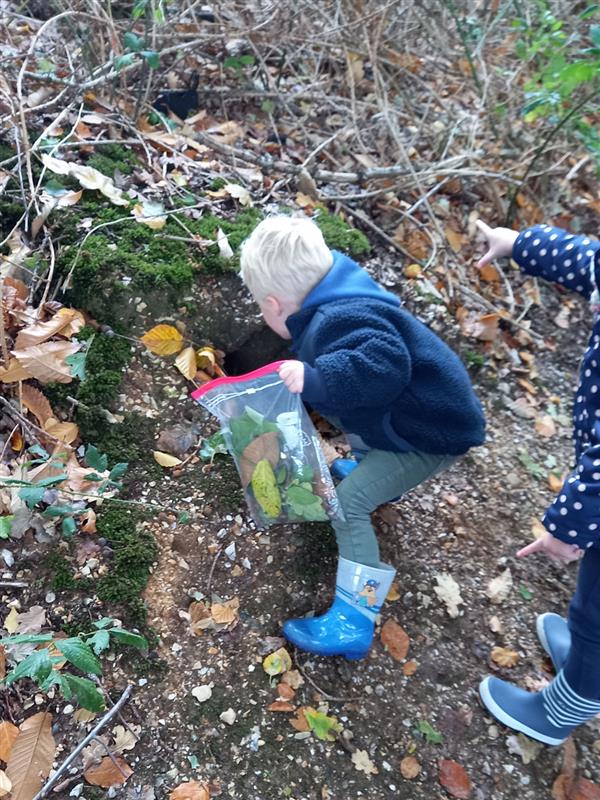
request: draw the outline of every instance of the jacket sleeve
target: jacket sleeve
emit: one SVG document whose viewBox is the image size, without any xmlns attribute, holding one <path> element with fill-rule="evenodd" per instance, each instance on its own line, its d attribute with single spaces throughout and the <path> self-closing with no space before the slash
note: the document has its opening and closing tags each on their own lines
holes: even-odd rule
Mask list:
<svg viewBox="0 0 600 800">
<path fill-rule="evenodd" d="M 600 260 L 600 242 L 581 235 L 573 235 L 562 229 L 544 225 L 537 225 L 521 232 L 513 245 L 512 258 L 526 273 L 552 281 L 577 292 L 589 299 L 597 287 L 597 264 Z"/>
<path fill-rule="evenodd" d="M 320 403 L 341 410 L 383 406 L 391 402 L 405 390 L 411 379 L 411 360 L 409 352 L 397 330 L 390 321 L 380 317 L 365 324 L 352 318 L 327 325 L 319 335 L 323 340 L 320 347 L 321 353 L 315 360 L 314 367 L 305 363 L 305 387 L 301 397 L 308 402 Z"/>
<path fill-rule="evenodd" d="M 543 523 L 547 530 L 555 537 L 570 544 L 574 544 L 584 550 L 600 541 L 600 444 L 593 444 L 581 454 L 577 468 L 565 481 L 559 495 L 545 513 Z M 600 423 L 596 423 L 596 428 L 600 428 Z"/>
</svg>

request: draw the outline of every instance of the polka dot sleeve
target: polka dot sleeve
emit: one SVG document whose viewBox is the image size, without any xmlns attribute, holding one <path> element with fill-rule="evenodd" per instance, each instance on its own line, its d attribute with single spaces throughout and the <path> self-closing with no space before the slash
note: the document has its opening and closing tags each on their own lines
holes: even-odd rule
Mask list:
<svg viewBox="0 0 600 800">
<path fill-rule="evenodd" d="M 581 294 L 589 299 L 596 288 L 597 273 L 596 260 L 600 264 L 600 243 L 583 235 L 573 235 L 562 229 L 544 225 L 537 225 L 521 232 L 515 242 L 512 255 L 513 259 L 526 273 L 552 281 Z"/>
<path fill-rule="evenodd" d="M 590 547 L 600 541 L 600 445 L 594 445 L 586 450 L 580 457 L 578 468 L 566 480 L 559 494 L 553 503 L 547 510 L 542 523 L 552 535 L 562 541 L 576 545 L 582 549 Z"/>
</svg>

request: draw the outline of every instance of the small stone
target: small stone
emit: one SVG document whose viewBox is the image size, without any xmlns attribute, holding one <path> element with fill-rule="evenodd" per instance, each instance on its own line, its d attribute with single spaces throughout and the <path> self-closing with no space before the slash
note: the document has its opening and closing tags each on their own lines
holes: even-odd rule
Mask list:
<svg viewBox="0 0 600 800">
<path fill-rule="evenodd" d="M 78 798 L 82 794 L 84 787 L 84 783 L 80 783 L 73 787 L 69 793 L 69 796 Z"/>
<path fill-rule="evenodd" d="M 48 592 L 45 596 L 45 602 L 50 604 L 54 602 L 56 598 L 56 596 L 54 592 Z"/>
<path fill-rule="evenodd" d="M 488 729 L 488 738 L 492 739 L 493 740 L 497 739 L 499 735 L 499 728 L 495 725 L 491 725 Z"/>
<path fill-rule="evenodd" d="M 227 709 L 227 710 L 220 714 L 220 720 L 229 725 L 233 725 L 236 719 L 237 713 L 231 708 Z"/>
<path fill-rule="evenodd" d="M 72 704 L 67 704 L 63 709 L 62 714 L 67 715 L 71 714 L 74 712 L 74 708 Z"/>
<path fill-rule="evenodd" d="M 205 702 L 211 698 L 212 694 L 212 689 L 213 683 L 206 685 L 201 685 L 194 687 L 191 691 L 192 696 L 200 703 Z M 235 720 L 235 714 L 234 717 Z"/>
</svg>

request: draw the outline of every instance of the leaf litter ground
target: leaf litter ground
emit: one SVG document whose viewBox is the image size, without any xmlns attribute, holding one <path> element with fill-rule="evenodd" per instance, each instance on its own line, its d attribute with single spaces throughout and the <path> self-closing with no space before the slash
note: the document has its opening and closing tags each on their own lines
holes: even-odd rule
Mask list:
<svg viewBox="0 0 600 800">
<path fill-rule="evenodd" d="M 385 605 L 381 623 L 394 619 L 409 637 L 408 653 L 378 634 L 368 659 L 355 663 L 291 652 L 293 669 L 300 669 L 300 679 L 290 698 L 263 669 L 264 658 L 286 644 L 278 638 L 285 618 L 327 608 L 332 593 L 336 549 L 325 526 L 281 527 L 266 533 L 254 530 L 243 504 L 239 483 L 226 461 L 217 460 L 211 469 L 199 461 L 139 486 L 139 499 L 188 511 L 192 518 L 182 525 L 176 513 L 161 511 L 149 524 L 159 549 L 158 561 L 144 595 L 149 611 L 148 621 L 159 637 L 150 654 L 154 668 L 136 670 L 135 662 L 116 660 L 106 686 L 122 687 L 132 676 L 136 684 L 131 709 L 142 724 L 141 739 L 126 756 L 133 773 L 120 794 L 139 797 L 135 787 L 152 786 L 160 798 L 188 779 L 220 787 L 224 796 L 260 798 L 293 797 L 297 800 L 395 797 L 426 798 L 447 796 L 440 785 L 440 762 L 444 760 L 443 780 L 463 773 L 446 762 L 455 762 L 467 771 L 473 798 L 548 797 L 561 767 L 561 749 L 543 749 L 531 760 L 526 746 L 484 714 L 477 701 L 477 681 L 490 671 L 535 689 L 552 676 L 535 634 L 535 615 L 549 609 L 563 614 L 574 584 L 575 568 L 562 569 L 541 560 L 517 561 L 512 554 L 530 535 L 532 520 L 552 498 L 551 490 L 518 457 L 522 450 L 538 465 L 551 453 L 559 465 L 567 465 L 572 454 L 568 425 L 549 440 L 537 434 L 533 421 L 509 410 L 515 386 L 504 380 L 495 385 L 485 369 L 476 382 L 489 417 L 489 443 L 398 503 L 384 507 L 375 515 L 384 559 L 399 568 L 393 600 Z M 120 411 L 140 409 L 156 423 L 156 435 L 174 422 L 214 429 L 201 410 L 192 405 L 180 375 L 147 353 L 136 353 L 124 384 Z M 538 357 L 539 382 L 568 403 L 589 320 L 583 305 L 572 308 L 570 329 L 560 333 L 560 351 L 542 351 Z M 599 781 L 600 726 L 594 721 L 576 734 L 579 766 L 586 778 Z M 291 724 L 305 708 L 335 720 L 341 727 L 330 742 Z M 554 319 L 561 300 L 552 290 L 543 290 L 544 307 L 534 311 L 535 330 L 555 337 Z M 444 573 L 456 582 L 463 602 L 452 617 L 436 590 Z M 68 750 L 83 736 L 83 730 L 68 713 L 58 718 L 58 738 Z M 193 631 L 192 605 L 206 603 L 211 624 Z M 374 275 L 389 274 L 389 256 L 383 254 L 369 263 Z M 40 595 L 30 589 L 21 597 L 24 609 L 44 600 L 46 585 Z M 406 285 L 397 287 L 417 313 L 426 317 L 428 308 L 415 304 Z M 519 657 L 494 659 L 494 648 L 505 648 Z M 56 613 L 71 602 L 67 593 L 58 592 Z M 232 609 L 224 615 L 213 617 L 215 607 Z M 455 791 L 466 793 L 466 778 Z"/>
</svg>

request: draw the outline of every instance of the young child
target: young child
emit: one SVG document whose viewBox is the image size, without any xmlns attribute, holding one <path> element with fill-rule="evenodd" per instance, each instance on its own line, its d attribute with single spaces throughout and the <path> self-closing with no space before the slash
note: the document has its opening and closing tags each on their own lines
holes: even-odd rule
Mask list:
<svg viewBox="0 0 600 800">
<path fill-rule="evenodd" d="M 279 216 L 263 220 L 245 242 L 241 252 L 241 277 L 259 306 L 267 325 L 290 342 L 298 360 L 285 361 L 279 372 L 289 391 L 301 394 L 304 401 L 343 430 L 359 448 L 358 461 L 340 460 L 336 465 L 338 475 L 346 475 L 336 489 L 346 520 L 334 522 L 339 554 L 335 601 L 323 616 L 290 620 L 283 626 L 286 638 L 302 649 L 322 655 L 343 655 L 351 660 L 365 657 L 373 639 L 374 623 L 396 572 L 390 565 L 380 563 L 379 546 L 370 519 L 371 512 L 449 466 L 459 455 L 484 442 L 484 417 L 465 370 L 457 356 L 426 327 L 402 308 L 399 299 L 379 286 L 362 268 L 344 254 L 329 250 L 318 227 L 308 219 Z"/>
<path fill-rule="evenodd" d="M 600 713 L 600 345 L 600 318 L 596 317 L 589 345 L 584 355 L 573 413 L 576 468 L 566 479 L 559 495 L 545 513 L 543 523 L 547 531 L 541 538 L 516 553 L 522 557 L 537 552 L 544 553 L 556 562 L 569 562 L 583 555 L 575 593 L 570 604 L 568 622 L 557 614 L 542 614 L 537 621 L 537 632 L 543 647 L 552 659 L 557 675 L 553 682 L 539 693 L 529 693 L 501 680 L 489 677 L 480 684 L 480 693 L 484 704 L 497 719 L 508 726 L 544 743 L 555 745 L 562 743 L 576 727 Z M 495 258 L 511 256 L 526 273 L 552 280 L 593 300 L 597 295 L 600 243 L 550 226 L 535 226 L 520 233 L 504 228 L 492 229 L 482 222 L 477 223 L 486 237 L 489 249 L 479 263 L 480 268 Z"/>
</svg>

